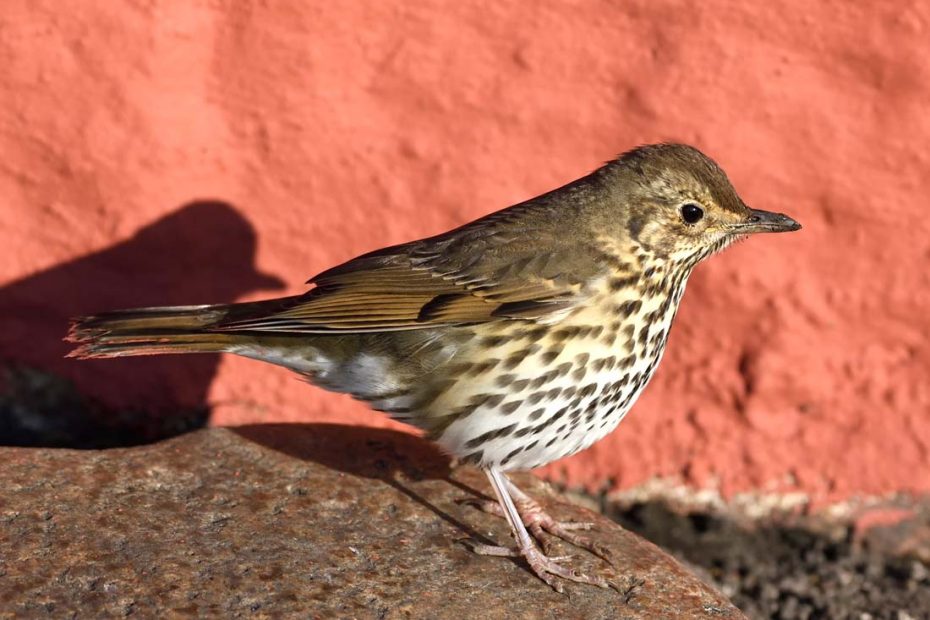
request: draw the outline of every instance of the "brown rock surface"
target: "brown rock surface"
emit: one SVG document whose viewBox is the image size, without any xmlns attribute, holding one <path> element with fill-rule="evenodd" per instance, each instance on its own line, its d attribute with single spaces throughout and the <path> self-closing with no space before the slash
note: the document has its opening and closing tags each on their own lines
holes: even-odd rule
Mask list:
<svg viewBox="0 0 930 620">
<path fill-rule="evenodd" d="M 655 547 L 601 517 L 562 503 L 553 512 L 571 520 L 595 520 L 601 529 L 594 535 L 614 550 L 620 582 L 630 586 L 626 594 L 570 584 L 565 595 L 556 594 L 515 560 L 476 556 L 455 540 L 467 537 L 508 542 L 506 523 L 462 504 L 461 499 L 488 492 L 483 475 L 472 469 L 449 470 L 448 462 L 424 442 L 396 432 L 335 425 L 272 425 L 201 431 L 155 445 L 105 451 L 3 449 L 0 509 L 0 616 L 63 617 L 137 616 L 435 618 L 491 617 L 524 618 L 643 618 L 742 617 L 729 602 Z M 519 481 L 552 506 L 554 496 L 529 475 Z M 598 564 L 590 555 L 579 560 L 586 566 Z"/>
</svg>

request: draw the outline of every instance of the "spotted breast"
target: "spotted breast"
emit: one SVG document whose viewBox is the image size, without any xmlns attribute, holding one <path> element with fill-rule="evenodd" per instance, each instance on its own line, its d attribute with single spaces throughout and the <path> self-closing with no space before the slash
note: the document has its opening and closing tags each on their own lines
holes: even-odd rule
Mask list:
<svg viewBox="0 0 930 620">
<path fill-rule="evenodd" d="M 683 292 L 687 273 L 656 268 L 642 275 L 607 278 L 592 284 L 588 301 L 555 324 L 512 330 L 512 326 L 484 325 L 472 329 L 463 357 L 472 361 L 456 365 L 453 374 L 444 369 L 445 388 L 412 417 L 429 423 L 424 426 L 444 449 L 453 454 L 465 455 L 461 461 L 508 470 L 533 468 L 584 449 L 612 431 L 625 416 L 654 373 L 664 350 L 670 327 Z M 430 377 L 424 377 L 423 386 L 430 385 Z M 449 375 L 457 378 L 449 384 Z"/>
</svg>

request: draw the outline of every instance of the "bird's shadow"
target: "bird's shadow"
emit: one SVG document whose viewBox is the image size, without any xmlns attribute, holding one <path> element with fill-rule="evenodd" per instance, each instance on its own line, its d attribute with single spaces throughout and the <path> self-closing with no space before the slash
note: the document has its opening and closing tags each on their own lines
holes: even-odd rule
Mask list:
<svg viewBox="0 0 930 620">
<path fill-rule="evenodd" d="M 142 228 L 122 242 L 31 275 L 0 288 L 0 436 L 0 445 L 99 448 L 146 443 L 206 425 L 208 417 L 207 393 L 219 363 L 219 355 L 152 357 L 80 361 L 63 357 L 72 347 L 63 341 L 71 317 L 108 310 L 150 306 L 232 302 L 244 294 L 263 289 L 280 289 L 284 282 L 255 268 L 256 233 L 247 219 L 228 203 L 210 199 L 185 203 L 174 212 Z"/>
<path fill-rule="evenodd" d="M 247 440 L 295 458 L 317 463 L 327 468 L 356 476 L 384 482 L 468 536 L 473 541 L 489 545 L 496 544 L 412 489 L 412 483 L 428 480 L 441 480 L 462 491 L 461 502 L 477 499 L 489 500 L 487 495 L 456 479 L 453 475 L 452 461 L 430 442 L 410 434 L 387 429 L 320 423 L 250 424 L 229 429 Z"/>
</svg>

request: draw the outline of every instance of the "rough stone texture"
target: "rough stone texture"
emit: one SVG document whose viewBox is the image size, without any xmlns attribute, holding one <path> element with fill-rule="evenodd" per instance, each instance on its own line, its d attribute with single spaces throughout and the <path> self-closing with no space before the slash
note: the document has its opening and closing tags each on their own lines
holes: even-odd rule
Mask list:
<svg viewBox="0 0 930 620">
<path fill-rule="evenodd" d="M 581 3 L 418 2 L 235 2 L 231 0 L 5 0 L 0 15 L 0 226 L 5 252 L 0 268 L 0 357 L 72 377 L 81 391 L 110 404 L 215 406 L 215 422 L 229 424 L 301 420 L 390 425 L 358 404 L 308 388 L 281 370 L 238 359 L 97 362 L 81 364 L 59 360 L 65 315 L 121 305 L 254 299 L 275 283 L 260 273 L 274 273 L 295 293 L 312 273 L 376 247 L 434 233 L 571 180 L 633 144 L 665 139 L 693 142 L 721 161 L 750 205 L 792 214 L 805 225 L 799 234 L 755 239 L 697 269 L 658 377 L 620 430 L 590 450 L 549 468 L 548 474 L 571 485 L 625 487 L 659 474 L 699 487 L 808 493 L 814 503 L 893 491 L 930 491 L 930 269 L 930 223 L 922 203 L 930 191 L 930 114 L 930 4 L 779 1 L 764 3 L 604 0 Z M 227 212 L 177 226 L 193 201 L 220 202 Z M 152 229 L 170 233 L 149 244 Z"/>
<path fill-rule="evenodd" d="M 394 431 L 331 425 L 261 425 L 236 429 L 208 429 L 147 447 L 98 451 L 2 449 L 0 483 L 4 490 L 0 512 L 0 614 L 52 618 L 136 615 L 143 617 L 244 617 L 464 618 L 481 609 L 481 618 L 740 618 L 739 611 L 656 547 L 579 507 L 561 503 L 532 476 L 519 480 L 567 519 L 595 521 L 600 529 L 594 534 L 612 550 L 624 593 L 571 584 L 562 596 L 553 591 L 515 560 L 474 555 L 456 538 L 508 542 L 506 522 L 462 504 L 460 500 L 490 491 L 479 471 L 464 468 L 450 473 L 448 461 L 422 441 Z M 584 555 L 584 566 L 601 565 L 595 557 Z"/>
</svg>

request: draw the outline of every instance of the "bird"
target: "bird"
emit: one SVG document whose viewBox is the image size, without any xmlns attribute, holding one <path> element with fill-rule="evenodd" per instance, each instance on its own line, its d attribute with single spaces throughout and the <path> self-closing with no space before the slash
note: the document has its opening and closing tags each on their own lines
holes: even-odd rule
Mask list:
<svg viewBox="0 0 930 620">
<path fill-rule="evenodd" d="M 68 355 L 80 359 L 179 353 L 229 353 L 286 367 L 320 388 L 348 394 L 420 430 L 456 460 L 484 470 L 496 499 L 475 504 L 508 520 L 516 546 L 472 544 L 478 555 L 520 556 L 540 579 L 561 593 L 567 581 L 615 588 L 609 575 L 573 569 L 569 559 L 552 555 L 545 532 L 611 561 L 608 549 L 578 532 L 591 524 L 559 522 L 509 479 L 509 472 L 532 469 L 584 450 L 617 428 L 658 367 L 689 276 L 699 262 L 754 233 L 796 231 L 801 224 L 783 214 L 750 208 L 744 203 L 719 165 L 696 148 L 684 144 L 662 143 L 635 147 L 578 180 L 438 235 L 369 252 L 317 274 L 304 294 L 256 302 L 148 308 L 106 312 L 74 319 L 66 339 L 77 345 Z"/>
</svg>

